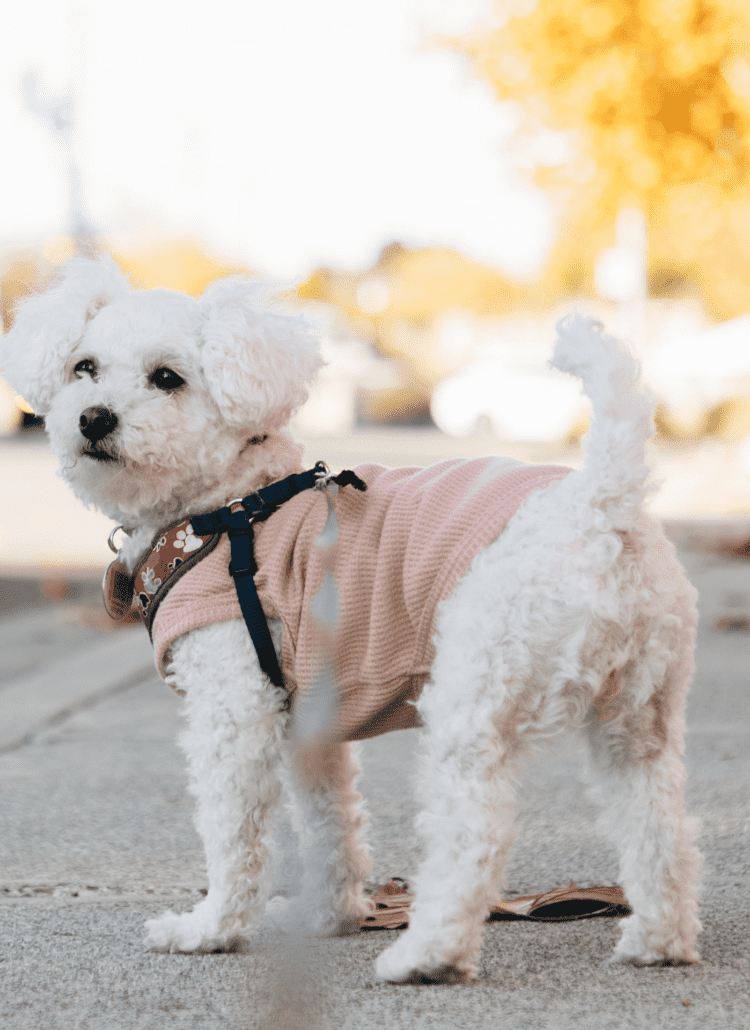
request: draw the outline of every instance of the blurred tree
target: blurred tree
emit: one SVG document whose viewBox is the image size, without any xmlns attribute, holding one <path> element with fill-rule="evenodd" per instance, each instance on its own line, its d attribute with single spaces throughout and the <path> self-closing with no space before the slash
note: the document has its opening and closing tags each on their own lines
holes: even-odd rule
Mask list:
<svg viewBox="0 0 750 1030">
<path fill-rule="evenodd" d="M 2 313 L 2 329 L 6 331 L 11 327 L 15 306 L 29 293 L 43 289 L 51 276 L 51 270 L 38 253 L 30 252 L 17 252 L 9 255 L 5 255 L 0 262 L 0 302 Z"/>
<path fill-rule="evenodd" d="M 251 274 L 247 268 L 216 260 L 207 253 L 197 241 L 176 239 L 167 239 L 156 245 L 109 246 L 106 240 L 96 240 L 96 250 L 111 254 L 123 271 L 132 276 L 133 284 L 139 288 L 160 287 L 183 291 L 197 297 L 215 278 L 236 274 Z M 28 293 L 44 289 L 54 277 L 57 267 L 75 253 L 75 241 L 68 236 L 49 238 L 41 248 L 7 255 L 0 261 L 0 298 L 4 330 L 8 330 L 12 322 L 14 308 Z"/>
<path fill-rule="evenodd" d="M 454 42 L 470 56 L 479 74 L 491 82 L 500 100 L 515 101 L 522 117 L 516 140 L 522 153 L 527 142 L 540 139 L 540 129 L 560 133 L 569 151 L 562 162 L 537 168 L 535 182 L 557 193 L 565 221 L 544 277 L 549 293 L 593 291 L 594 260 L 603 247 L 611 244 L 616 213 L 625 206 L 643 210 L 649 228 L 649 276 L 652 292 L 665 295 L 695 281 L 711 314 L 721 319 L 747 311 L 750 288 L 750 10 L 749 0 L 535 0 L 496 0 L 497 20 Z"/>
<path fill-rule="evenodd" d="M 360 274 L 322 269 L 316 270 L 298 289 L 299 299 L 324 301 L 338 307 L 355 330 L 372 340 L 378 351 L 394 361 L 399 380 L 398 385 L 360 392 L 360 415 L 368 422 L 400 421 L 420 424 L 429 421 L 430 398 L 436 383 L 466 363 L 461 356 L 447 353 L 435 331 L 436 325 L 447 312 L 458 309 L 479 316 L 495 317 L 511 312 L 521 299 L 528 299 L 528 290 L 504 277 L 494 269 L 471 260 L 448 248 L 408 248 L 396 241 L 384 248 L 376 265 Z"/>
<path fill-rule="evenodd" d="M 0 255 L 0 311 L 1 315 L 0 334 L 11 327 L 15 307 L 27 294 L 44 289 L 51 279 L 52 268 L 42 255 L 32 251 L 17 251 Z M 0 436 L 11 434 L 23 426 L 42 426 L 42 420 L 34 416 L 32 408 L 0 377 Z"/>
<path fill-rule="evenodd" d="M 365 272 L 358 274 L 319 269 L 298 288 L 299 299 L 321 300 L 337 305 L 352 324 L 374 340 L 379 351 L 387 356 L 422 364 L 424 379 L 432 384 L 457 367 L 438 352 L 431 330 L 446 312 L 459 309 L 481 317 L 497 317 L 514 309 L 522 299 L 528 299 L 529 291 L 518 283 L 508 280 L 494 269 L 471 260 L 448 248 L 429 248 L 409 249 L 395 241 L 384 249 L 377 263 Z"/>
<path fill-rule="evenodd" d="M 209 255 L 197 241 L 179 239 L 168 239 L 161 243 L 150 247 L 107 248 L 124 272 L 132 275 L 134 284 L 140 288 L 165 288 L 182 291 L 197 297 L 216 278 L 237 274 L 250 274 L 249 269 L 216 260 Z"/>
<path fill-rule="evenodd" d="M 370 326 L 383 318 L 405 320 L 416 325 L 431 324 L 447 310 L 460 308 L 480 316 L 496 316 L 509 312 L 528 291 L 520 285 L 507 279 L 494 269 L 474 261 L 449 248 L 428 248 L 410 249 L 395 241 L 384 249 L 377 263 L 362 274 L 335 272 L 329 269 L 319 269 L 298 287 L 301 299 L 316 299 L 338 304 L 350 320 L 365 319 Z"/>
</svg>

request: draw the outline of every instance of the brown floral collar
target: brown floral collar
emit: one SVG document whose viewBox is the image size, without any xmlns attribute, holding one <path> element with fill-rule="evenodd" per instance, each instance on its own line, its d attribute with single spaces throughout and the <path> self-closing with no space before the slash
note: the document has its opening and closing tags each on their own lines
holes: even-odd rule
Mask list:
<svg viewBox="0 0 750 1030">
<path fill-rule="evenodd" d="M 151 635 L 153 621 L 159 605 L 168 591 L 188 571 L 216 547 L 220 539 L 221 533 L 205 533 L 199 536 L 195 533 L 190 518 L 171 525 L 157 533 L 148 549 L 137 560 L 134 570 L 130 572 L 119 557 L 111 563 L 105 573 L 103 584 L 104 605 L 109 615 L 117 621 L 138 617 L 143 621 Z"/>
</svg>

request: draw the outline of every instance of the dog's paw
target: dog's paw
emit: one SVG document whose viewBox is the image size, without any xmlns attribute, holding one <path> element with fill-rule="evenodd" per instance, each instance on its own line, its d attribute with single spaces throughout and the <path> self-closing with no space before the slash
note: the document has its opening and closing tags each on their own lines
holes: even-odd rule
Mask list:
<svg viewBox="0 0 750 1030">
<path fill-rule="evenodd" d="M 162 952 L 200 953 L 235 950 L 246 937 L 236 930 L 221 930 L 216 921 L 199 906 L 192 912 L 180 914 L 169 911 L 154 919 L 146 921 L 145 926 L 147 933 L 145 941 L 150 950 Z"/>
<path fill-rule="evenodd" d="M 623 933 L 608 964 L 613 965 L 656 966 L 672 966 L 691 965 L 701 961 L 693 942 L 684 940 L 680 937 L 658 932 L 647 933 L 643 924 L 635 915 L 621 921 Z"/>
<path fill-rule="evenodd" d="M 606 964 L 610 966 L 621 965 L 629 965 L 639 967 L 679 966 L 692 965 L 700 962 L 700 956 L 695 948 L 685 948 L 678 954 L 670 955 L 646 949 L 637 953 L 633 953 L 617 949 Z"/>
<path fill-rule="evenodd" d="M 354 934 L 360 930 L 362 919 L 374 912 L 374 905 L 368 898 L 360 897 L 352 900 L 345 913 L 338 913 L 329 909 L 322 909 L 312 901 L 303 896 L 288 899 L 278 895 L 266 903 L 266 921 L 278 929 L 288 933 L 303 933 L 318 936 L 334 936 Z"/>
<path fill-rule="evenodd" d="M 390 947 L 380 954 L 375 964 L 376 975 L 380 980 L 395 983 L 444 983 L 449 984 L 470 982 L 476 976 L 472 968 L 463 969 L 454 964 L 444 963 L 427 956 L 416 954 L 404 934 Z"/>
<path fill-rule="evenodd" d="M 304 928 L 308 917 L 300 898 L 286 898 L 282 896 L 275 896 L 266 903 L 265 911 L 267 923 L 280 930 L 290 933 Z"/>
</svg>

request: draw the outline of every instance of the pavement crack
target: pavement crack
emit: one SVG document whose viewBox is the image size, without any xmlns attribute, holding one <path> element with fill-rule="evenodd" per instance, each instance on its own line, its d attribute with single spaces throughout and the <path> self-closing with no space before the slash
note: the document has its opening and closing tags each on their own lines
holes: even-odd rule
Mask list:
<svg viewBox="0 0 750 1030">
<path fill-rule="evenodd" d="M 97 706 L 113 697 L 139 686 L 155 675 L 152 665 L 142 667 L 113 685 L 101 690 L 95 691 L 71 704 L 65 706 L 41 720 L 20 736 L 0 744 L 0 755 L 9 753 L 34 743 L 37 737 L 50 729 L 61 726 L 79 713 Z"/>
<path fill-rule="evenodd" d="M 174 896 L 206 896 L 207 888 L 195 886 L 174 886 L 98 885 L 70 883 L 44 884 L 15 883 L 0 886 L 0 900 L 27 898 L 78 898 L 82 900 L 109 897 L 121 897 L 140 898 Z"/>
</svg>

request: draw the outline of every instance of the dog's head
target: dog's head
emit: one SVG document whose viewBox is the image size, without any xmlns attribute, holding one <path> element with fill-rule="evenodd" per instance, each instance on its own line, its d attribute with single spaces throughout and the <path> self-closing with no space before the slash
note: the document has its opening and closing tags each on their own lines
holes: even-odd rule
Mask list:
<svg viewBox="0 0 750 1030">
<path fill-rule="evenodd" d="M 44 415 L 51 443 L 61 462 L 61 472 L 79 497 L 115 518 L 151 511 L 174 510 L 204 492 L 233 463 L 250 438 L 281 428 L 306 399 L 307 389 L 322 363 L 316 338 L 304 320 L 274 305 L 270 287 L 234 277 L 213 283 L 199 300 L 168 290 L 134 290 L 110 257 L 96 260 L 77 258 L 67 263 L 55 288 L 26 301 L 18 310 L 12 330 L 0 342 L 0 360 L 7 378 L 38 414 Z"/>
</svg>

